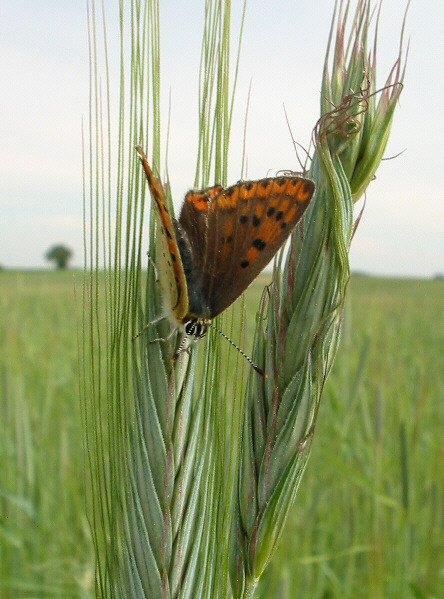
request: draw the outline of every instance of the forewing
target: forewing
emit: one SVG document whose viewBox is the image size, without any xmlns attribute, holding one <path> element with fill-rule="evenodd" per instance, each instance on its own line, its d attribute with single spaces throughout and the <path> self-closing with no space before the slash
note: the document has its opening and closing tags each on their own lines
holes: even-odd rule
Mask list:
<svg viewBox="0 0 444 599">
<path fill-rule="evenodd" d="M 257 276 L 273 257 L 285 241 L 301 217 L 308 205 L 315 189 L 313 181 L 297 176 L 284 176 L 279 178 L 242 182 L 220 192 L 209 205 L 207 242 L 203 272 L 202 290 L 211 312 L 211 319 L 233 303 Z"/>
</svg>

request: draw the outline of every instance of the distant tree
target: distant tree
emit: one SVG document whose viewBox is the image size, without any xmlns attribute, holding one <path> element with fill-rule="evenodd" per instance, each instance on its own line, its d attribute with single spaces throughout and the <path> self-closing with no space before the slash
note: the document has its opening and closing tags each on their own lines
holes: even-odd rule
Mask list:
<svg viewBox="0 0 444 599">
<path fill-rule="evenodd" d="M 69 260 L 72 256 L 72 251 L 64 245 L 55 245 L 46 252 L 45 257 L 48 261 L 54 261 L 56 269 L 65 269 Z"/>
</svg>

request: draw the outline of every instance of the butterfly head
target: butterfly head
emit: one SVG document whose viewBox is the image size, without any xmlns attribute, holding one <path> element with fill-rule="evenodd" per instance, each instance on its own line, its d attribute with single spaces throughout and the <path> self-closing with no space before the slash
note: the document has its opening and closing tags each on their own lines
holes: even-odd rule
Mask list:
<svg viewBox="0 0 444 599">
<path fill-rule="evenodd" d="M 192 318 L 184 322 L 184 328 L 185 332 L 188 337 L 193 337 L 195 341 L 201 338 L 204 337 L 207 332 L 209 326 L 209 322 L 207 320 L 195 318 Z"/>
</svg>

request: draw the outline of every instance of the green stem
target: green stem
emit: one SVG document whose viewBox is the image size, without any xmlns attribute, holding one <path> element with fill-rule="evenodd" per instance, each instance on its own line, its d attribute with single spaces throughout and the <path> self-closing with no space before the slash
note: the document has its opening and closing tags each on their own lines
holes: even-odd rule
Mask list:
<svg viewBox="0 0 444 599">
<path fill-rule="evenodd" d="M 253 599 L 257 587 L 258 579 L 252 578 L 248 578 L 246 581 L 246 585 L 244 593 L 242 599 Z"/>
</svg>

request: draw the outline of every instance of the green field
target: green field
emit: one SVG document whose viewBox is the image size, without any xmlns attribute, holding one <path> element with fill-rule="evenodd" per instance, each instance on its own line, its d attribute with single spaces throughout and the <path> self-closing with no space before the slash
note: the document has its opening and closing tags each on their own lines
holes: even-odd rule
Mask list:
<svg viewBox="0 0 444 599">
<path fill-rule="evenodd" d="M 345 313 L 342 344 L 323 397 L 310 462 L 278 553 L 261 581 L 261 597 L 270 599 L 364 597 L 436 598 L 444 596 L 444 453 L 443 449 L 444 281 L 388 280 L 355 276 L 351 281 Z M 88 520 L 84 507 L 87 486 L 84 472 L 77 358 L 77 311 L 74 299 L 74 280 L 80 306 L 82 273 L 24 272 L 0 272 L 0 597 L 93 597 L 94 561 Z M 253 315 L 264 282 L 250 288 L 246 305 Z"/>
</svg>

